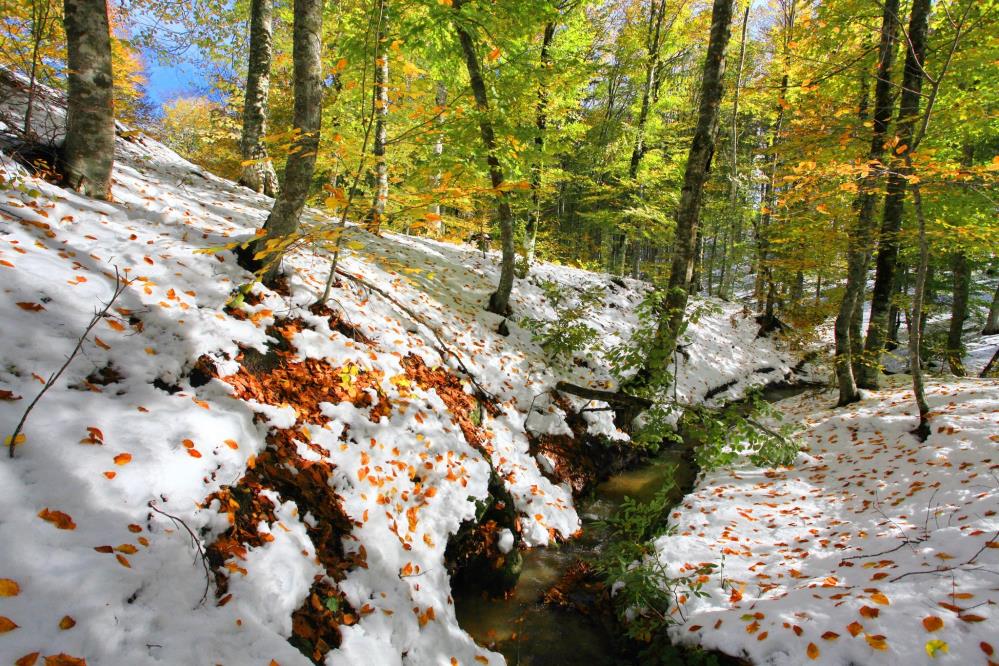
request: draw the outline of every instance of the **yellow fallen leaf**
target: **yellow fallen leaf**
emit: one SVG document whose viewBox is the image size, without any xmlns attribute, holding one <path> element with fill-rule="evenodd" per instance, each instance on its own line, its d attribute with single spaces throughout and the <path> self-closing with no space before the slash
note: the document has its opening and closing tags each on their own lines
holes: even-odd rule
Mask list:
<svg viewBox="0 0 999 666">
<path fill-rule="evenodd" d="M 11 579 L 3 578 L 5 579 L 0 579 L 0 597 L 10 597 L 17 596 L 20 592 L 20 588 L 18 583 Z"/>
<path fill-rule="evenodd" d="M 68 630 L 72 628 L 76 625 L 76 621 L 70 616 L 66 615 L 60 621 L 58 626 L 62 630 Z"/>
<path fill-rule="evenodd" d="M 935 658 L 939 652 L 945 653 L 949 653 L 949 647 L 947 643 L 938 639 L 933 639 L 926 642 L 925 647 L 926 652 L 931 658 Z"/>
<path fill-rule="evenodd" d="M 886 638 L 882 635 L 877 635 L 865 634 L 865 639 L 870 646 L 876 650 L 883 651 L 887 650 L 887 645 Z"/>
</svg>

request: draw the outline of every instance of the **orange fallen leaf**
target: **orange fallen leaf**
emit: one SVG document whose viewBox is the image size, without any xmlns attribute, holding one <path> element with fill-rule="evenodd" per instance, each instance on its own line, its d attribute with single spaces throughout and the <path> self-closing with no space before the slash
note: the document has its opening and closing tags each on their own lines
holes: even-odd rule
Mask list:
<svg viewBox="0 0 999 666">
<path fill-rule="evenodd" d="M 103 474 L 106 478 L 110 480 L 115 478 L 117 473 L 114 471 L 107 471 L 103 472 Z"/>
<path fill-rule="evenodd" d="M 44 666 L 86 666 L 86 660 L 81 658 L 74 657 L 65 653 L 61 653 L 57 655 L 46 656 L 44 659 Z"/>
<path fill-rule="evenodd" d="M 61 630 L 68 630 L 72 628 L 76 625 L 76 621 L 70 616 L 66 615 L 60 620 L 58 625 Z"/>
<path fill-rule="evenodd" d="M 980 648 L 987 656 L 991 657 L 994 653 L 994 649 L 992 645 L 986 642 L 982 641 L 980 644 Z"/>
<path fill-rule="evenodd" d="M 822 639 L 831 641 L 839 638 L 839 634 L 835 632 L 831 631 L 827 631 L 821 635 Z"/>
<path fill-rule="evenodd" d="M 95 344 L 99 347 L 106 350 L 110 350 L 111 349 L 110 345 L 109 345 L 99 338 L 100 337 L 95 336 L 94 339 Z"/>
<path fill-rule="evenodd" d="M 18 583 L 11 579 L 3 578 L 5 579 L 0 579 L 0 597 L 10 597 L 17 596 L 20 592 L 20 588 Z"/>
<path fill-rule="evenodd" d="M 201 458 L 202 454 L 197 450 L 192 448 L 187 448 L 186 450 L 189 455 L 194 458 Z"/>
<path fill-rule="evenodd" d="M 116 558 L 119 563 L 123 566 L 127 568 L 132 568 L 127 558 L 120 554 L 116 554 Z"/>
<path fill-rule="evenodd" d="M 112 329 L 116 331 L 121 332 L 125 330 L 125 326 L 118 321 L 114 319 L 109 318 L 105 320 Z"/>
<path fill-rule="evenodd" d="M 69 515 L 60 511 L 56 511 L 46 508 L 38 513 L 39 517 L 46 521 L 54 524 L 59 529 L 72 530 L 77 527 Z"/>
<path fill-rule="evenodd" d="M 14 666 L 34 666 L 40 654 L 39 652 L 34 652 L 25 655 L 20 658 L 14 662 Z"/>
<path fill-rule="evenodd" d="M 944 626 L 943 620 L 937 616 L 928 616 L 922 619 L 922 624 L 927 632 L 934 632 L 940 629 Z"/>
<path fill-rule="evenodd" d="M 868 606 L 862 606 L 859 612 L 862 616 L 869 618 L 875 618 L 879 616 L 880 610 L 876 608 Z"/>
<path fill-rule="evenodd" d="M 235 450 L 238 449 L 238 443 L 235 441 L 231 439 L 226 439 L 224 443 L 231 449 Z"/>
<path fill-rule="evenodd" d="M 809 643 L 806 650 L 806 653 L 809 659 L 813 660 L 817 659 L 820 655 L 820 651 L 818 647 L 813 643 Z"/>
<path fill-rule="evenodd" d="M 42 311 L 46 309 L 41 304 L 30 302 L 17 302 L 16 305 L 23 310 L 33 312 Z"/>
<path fill-rule="evenodd" d="M 116 455 L 113 459 L 116 465 L 123 466 L 128 464 L 132 459 L 132 455 L 128 453 L 123 453 Z"/>
<path fill-rule="evenodd" d="M 18 625 L 8 618 L 4 616 L 0 616 L 0 634 L 6 633 L 15 629 L 18 628 Z"/>
<path fill-rule="evenodd" d="M 890 605 L 890 601 L 884 594 L 880 593 L 875 593 L 871 595 L 871 600 L 881 605 Z"/>
<path fill-rule="evenodd" d="M 885 636 L 881 635 L 877 635 L 865 634 L 865 639 L 867 642 L 873 649 L 881 651 L 887 650 L 887 644 Z"/>
<path fill-rule="evenodd" d="M 130 544 L 122 544 L 113 549 L 116 551 L 127 554 L 134 554 L 139 551 L 134 545 Z"/>
<path fill-rule="evenodd" d="M 854 621 L 849 625 L 847 627 L 848 632 L 855 638 L 863 630 L 863 626 L 859 622 Z"/>
<path fill-rule="evenodd" d="M 136 524 L 129 524 L 128 527 L 129 532 L 138 533 L 142 531 L 142 527 L 140 525 Z"/>
</svg>

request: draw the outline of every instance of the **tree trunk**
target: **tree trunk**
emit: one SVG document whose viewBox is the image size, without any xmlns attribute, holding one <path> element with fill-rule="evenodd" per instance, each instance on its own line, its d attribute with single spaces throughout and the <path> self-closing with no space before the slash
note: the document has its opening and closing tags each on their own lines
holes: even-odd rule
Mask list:
<svg viewBox="0 0 999 666">
<path fill-rule="evenodd" d="M 490 117 L 490 108 L 485 84 L 482 77 L 480 65 L 471 36 L 462 23 L 461 8 L 466 0 L 453 0 L 452 6 L 455 12 L 455 27 L 463 53 L 472 91 L 476 104 L 481 137 L 487 152 L 487 160 L 491 183 L 497 198 L 497 210 L 501 232 L 502 250 L 501 273 L 499 283 L 495 292 L 491 295 L 486 310 L 508 317 L 512 312 L 509 301 L 514 279 L 515 261 L 515 251 L 513 237 L 513 217 L 508 198 L 508 194 L 503 187 L 504 183 L 504 174 L 496 152 L 496 142 L 494 129 Z"/>
<path fill-rule="evenodd" d="M 864 364 L 860 385 L 865 388 L 877 388 L 888 323 L 888 315 L 898 262 L 899 240 L 909 170 L 903 159 L 912 149 L 912 143 L 919 114 L 930 6 L 930 0 L 914 0 L 907 32 L 907 52 L 904 69 L 900 106 L 897 121 L 898 147 L 895 151 L 904 157 L 895 161 L 895 168 L 890 170 L 880 232 L 870 316 L 865 345 Z"/>
<path fill-rule="evenodd" d="M 273 197 L 278 191 L 277 177 L 263 142 L 267 124 L 267 111 L 273 35 L 273 0 L 250 0 L 250 32 L 249 55 L 241 137 L 241 154 L 244 164 L 239 183 L 257 192 Z"/>
<path fill-rule="evenodd" d="M 438 115 L 435 123 L 437 130 L 433 151 L 437 164 L 437 170 L 431 180 L 432 189 L 436 191 L 444 180 L 440 162 L 444 149 L 444 115 L 443 111 L 447 103 L 447 88 L 443 82 L 438 81 L 436 85 L 435 103 L 437 107 L 435 111 Z M 435 233 L 439 236 L 444 234 L 444 225 L 442 217 L 443 211 L 438 198 L 432 206 L 432 212 L 437 216 Z"/>
<path fill-rule="evenodd" d="M 293 21 L 293 78 L 294 100 L 293 125 L 296 132 L 295 144 L 288 154 L 285 171 L 285 180 L 263 229 L 264 236 L 251 243 L 249 250 L 239 253 L 240 265 L 250 271 L 258 271 L 266 266 L 264 282 L 271 285 L 278 274 L 281 255 L 297 231 L 313 176 L 320 137 L 322 101 L 322 24 L 323 0 L 294 0 Z"/>
<path fill-rule="evenodd" d="M 965 376 L 966 372 L 963 363 L 964 347 L 962 339 L 964 324 L 968 315 L 968 305 L 970 288 L 971 268 L 966 254 L 960 251 L 955 253 L 952 258 L 952 276 L 953 292 L 950 323 L 948 335 L 947 354 L 948 363 L 952 373 L 957 376 Z"/>
<path fill-rule="evenodd" d="M 63 173 L 68 185 L 84 195 L 100 199 L 110 199 L 115 136 L 111 43 L 107 4 L 105 0 L 64 0 L 64 25 L 67 38 L 67 58 L 68 84 L 66 136 L 62 148 Z"/>
<path fill-rule="evenodd" d="M 540 197 L 542 182 L 542 170 L 544 139 L 547 123 L 548 90 L 546 74 L 551 65 L 550 50 L 556 27 L 554 23 L 546 23 L 544 30 L 540 55 L 540 64 L 542 72 L 541 82 L 539 86 L 535 120 L 536 132 L 534 142 L 537 155 L 531 167 L 531 209 L 526 230 L 521 278 L 526 277 L 534 260 L 536 241 L 541 215 L 540 209 L 541 205 Z"/>
<path fill-rule="evenodd" d="M 389 43 L 386 26 L 388 15 L 387 0 L 380 0 L 379 7 L 378 30 L 376 34 L 376 42 L 373 92 L 375 121 L 372 153 L 375 160 L 375 191 L 371 207 L 366 220 L 369 230 L 377 234 L 383 221 L 387 202 L 389 187 L 388 166 L 386 158 L 387 126 L 389 107 Z"/>
<path fill-rule="evenodd" d="M 909 341 L 909 359 L 912 378 L 914 395 L 919 414 L 919 423 L 914 433 L 921 441 L 925 441 L 929 433 L 929 409 L 925 396 L 921 357 L 923 296 L 925 287 L 929 252 L 926 234 L 926 225 L 919 186 L 917 182 L 912 187 L 918 227 L 918 235 L 919 257 L 910 320 Z M 907 154 L 907 170 L 912 171 L 911 160 Z M 929 0 L 915 0 L 916 3 L 925 2 L 929 4 Z"/>
<path fill-rule="evenodd" d="M 868 156 L 868 170 L 861 182 L 857 206 L 857 220 L 849 232 L 847 262 L 848 266 L 846 286 L 836 321 L 836 366 L 840 406 L 859 400 L 858 385 L 870 388 L 871 378 L 864 379 L 865 368 L 870 369 L 857 354 L 861 347 L 859 326 L 850 326 L 857 318 L 854 313 L 863 302 L 862 295 L 867 276 L 868 254 L 872 248 L 873 219 L 878 196 L 875 189 L 883 169 L 881 162 L 884 152 L 884 146 L 893 106 L 891 74 L 898 29 L 898 14 L 899 0 L 885 0 L 883 12 L 879 47 L 872 136 Z M 878 368 L 874 367 L 875 385 Z"/>
<path fill-rule="evenodd" d="M 709 43 L 702 76 L 697 123 L 688 156 L 677 215 L 670 275 L 663 313 L 660 318 L 655 341 L 638 380 L 644 383 L 664 376 L 683 326 L 688 296 L 687 289 L 693 274 L 695 248 L 703 187 L 708 175 L 712 158 L 722 96 L 726 48 L 730 38 L 733 0 L 714 0 Z"/>
<path fill-rule="evenodd" d="M 982 335 L 995 335 L 999 334 L 999 286 L 997 286 L 989 311 L 985 326 L 982 331 Z"/>
</svg>

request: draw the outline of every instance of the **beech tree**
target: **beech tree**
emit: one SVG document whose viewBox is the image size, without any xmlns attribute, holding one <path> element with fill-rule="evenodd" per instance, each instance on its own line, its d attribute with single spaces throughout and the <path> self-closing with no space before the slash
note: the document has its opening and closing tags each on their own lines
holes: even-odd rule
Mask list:
<svg viewBox="0 0 999 666">
<path fill-rule="evenodd" d="M 293 45 L 294 80 L 294 145 L 289 151 L 286 163 L 284 184 L 263 227 L 263 235 L 252 242 L 238 254 L 241 266 L 255 272 L 265 268 L 264 282 L 272 284 L 278 273 L 281 253 L 294 239 L 313 177 L 320 138 L 322 107 L 322 34 L 323 0 L 294 0 Z"/>
<path fill-rule="evenodd" d="M 273 198 L 278 189 L 277 177 L 262 139 L 266 135 L 273 34 L 273 11 L 272 0 L 250 0 L 250 30 L 249 53 L 240 146 L 243 163 L 243 168 L 239 183 Z"/>
<path fill-rule="evenodd" d="M 454 24 L 464 59 L 477 112 L 481 138 L 485 148 L 490 179 L 497 201 L 497 211 L 501 232 L 502 253 L 500 278 L 497 288 L 491 295 L 487 307 L 488 311 L 505 316 L 512 314 L 509 300 L 513 285 L 515 265 L 514 230 L 514 221 L 504 177 L 503 169 L 498 158 L 495 132 L 490 115 L 489 99 L 481 71 L 481 64 L 471 36 L 465 24 L 461 10 L 466 0 L 453 0 L 452 6 L 455 14 Z"/>
<path fill-rule="evenodd" d="M 67 69 L 68 89 L 66 119 L 66 135 L 61 152 L 63 174 L 69 186 L 85 195 L 101 199 L 111 199 L 111 175 L 114 159 L 115 132 L 111 40 L 107 4 L 105 0 L 64 0 L 64 24 L 67 42 Z"/>
<path fill-rule="evenodd" d="M 649 352 L 640 380 L 647 382 L 649 378 L 661 377 L 665 374 L 679 336 L 682 332 L 695 260 L 695 248 L 703 188 L 708 175 L 713 155 L 723 88 L 726 49 L 730 38 L 734 0 L 714 0 L 709 41 L 702 74 L 697 123 L 689 151 L 677 215 L 670 275 L 664 305 L 653 348 Z"/>
</svg>

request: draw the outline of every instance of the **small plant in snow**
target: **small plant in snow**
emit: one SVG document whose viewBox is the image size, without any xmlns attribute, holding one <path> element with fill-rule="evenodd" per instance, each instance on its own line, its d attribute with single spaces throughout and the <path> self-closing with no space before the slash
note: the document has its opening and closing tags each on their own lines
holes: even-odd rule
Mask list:
<svg viewBox="0 0 999 666">
<path fill-rule="evenodd" d="M 582 351 L 597 349 L 598 332 L 587 323 L 595 307 L 603 302 L 605 291 L 600 287 L 590 287 L 577 292 L 562 288 L 557 282 L 545 280 L 539 285 L 549 305 L 555 310 L 556 316 L 554 320 L 526 318 L 521 321 L 521 325 L 532 331 L 534 339 L 553 360 L 568 361 Z"/>
</svg>

